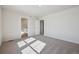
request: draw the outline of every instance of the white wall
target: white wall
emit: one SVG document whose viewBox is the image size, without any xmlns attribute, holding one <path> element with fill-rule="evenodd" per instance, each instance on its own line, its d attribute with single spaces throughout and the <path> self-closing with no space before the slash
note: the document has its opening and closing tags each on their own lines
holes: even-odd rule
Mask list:
<svg viewBox="0 0 79 59">
<path fill-rule="evenodd" d="M 29 17 L 28 20 L 28 36 L 30 36 L 39 35 L 40 33 L 40 20 L 36 17 Z"/>
<path fill-rule="evenodd" d="M 21 35 L 20 37 L 21 28 L 21 25 L 20 14 L 14 12 L 9 10 L 4 9 L 3 12 L 3 41 L 13 40 L 16 39 L 20 39 Z"/>
<path fill-rule="evenodd" d="M 37 19 L 35 21 L 35 35 L 39 35 L 40 33 L 40 21 L 41 20 Z"/>
<path fill-rule="evenodd" d="M 35 35 L 35 19 L 37 18 L 33 17 L 29 17 L 28 20 L 28 36 L 32 36 Z"/>
<path fill-rule="evenodd" d="M 0 45 L 1 47 L 2 35 L 2 10 L 0 5 Z"/>
<path fill-rule="evenodd" d="M 43 33 L 47 36 L 52 37 L 59 39 L 62 39 L 63 40 L 72 42 L 77 43 L 79 44 L 79 7 L 77 7 L 70 9 L 66 10 L 53 14 L 51 14 L 47 16 L 43 17 L 44 19 L 45 17 L 45 25 L 44 23 L 45 27 L 45 31 L 44 29 L 45 33 Z"/>
<path fill-rule="evenodd" d="M 3 41 L 7 41 L 16 39 L 20 39 L 21 37 L 21 17 L 24 17 L 28 19 L 28 36 L 32 36 L 35 35 L 35 22 L 36 18 L 35 17 L 31 17 L 24 14 L 18 13 L 14 11 L 10 10 L 3 9 Z"/>
</svg>

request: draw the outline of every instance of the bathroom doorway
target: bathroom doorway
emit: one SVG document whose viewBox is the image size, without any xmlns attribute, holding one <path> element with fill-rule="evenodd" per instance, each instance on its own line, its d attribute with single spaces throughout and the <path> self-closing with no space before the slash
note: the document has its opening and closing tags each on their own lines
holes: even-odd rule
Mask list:
<svg viewBox="0 0 79 59">
<path fill-rule="evenodd" d="M 23 17 L 21 19 L 21 38 L 24 39 L 28 37 L 28 19 Z"/>
</svg>

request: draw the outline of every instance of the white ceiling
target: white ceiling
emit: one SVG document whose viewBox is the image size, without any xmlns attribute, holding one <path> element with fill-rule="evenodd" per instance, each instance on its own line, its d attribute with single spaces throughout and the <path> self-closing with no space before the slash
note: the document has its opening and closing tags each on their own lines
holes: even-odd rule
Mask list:
<svg viewBox="0 0 79 59">
<path fill-rule="evenodd" d="M 42 6 L 38 5 L 7 5 L 2 7 L 8 9 L 13 10 L 19 12 L 25 13 L 30 16 L 44 16 L 52 13 L 59 12 L 65 10 L 69 8 L 75 7 L 77 6 L 67 5 L 40 5 Z"/>
</svg>

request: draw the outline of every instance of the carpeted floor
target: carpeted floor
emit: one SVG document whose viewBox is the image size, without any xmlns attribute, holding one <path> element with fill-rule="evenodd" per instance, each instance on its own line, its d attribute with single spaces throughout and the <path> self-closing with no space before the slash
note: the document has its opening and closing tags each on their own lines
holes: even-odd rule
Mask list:
<svg viewBox="0 0 79 59">
<path fill-rule="evenodd" d="M 8 42 L 4 42 L 0 48 L 0 54 L 22 54 L 22 51 L 24 53 L 28 53 L 26 54 L 33 52 L 35 54 L 78 54 L 79 52 L 79 44 L 77 44 L 65 41 L 53 38 L 47 37 L 48 36 L 35 35 L 37 36 L 33 36 L 31 37 L 37 39 L 33 41 L 32 40 L 30 41 L 26 40 L 26 41 L 21 39 L 21 40 L 10 41 Z M 17 45 L 20 44 L 20 46 Z M 39 41 L 39 45 L 38 43 Z M 27 41 L 29 42 L 26 42 Z M 21 43 L 18 43 L 19 42 Z"/>
</svg>

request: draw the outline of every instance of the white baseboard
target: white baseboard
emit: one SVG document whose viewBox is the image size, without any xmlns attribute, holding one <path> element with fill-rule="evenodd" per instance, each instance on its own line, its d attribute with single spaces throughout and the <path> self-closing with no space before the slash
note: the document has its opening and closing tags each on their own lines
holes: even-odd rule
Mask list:
<svg viewBox="0 0 79 59">
<path fill-rule="evenodd" d="M 62 38 L 56 37 L 58 36 L 54 36 L 44 35 L 52 38 L 60 39 L 58 40 L 63 40 L 69 42 L 77 44 L 79 44 L 79 41 L 75 40 L 75 41 L 70 39 Z"/>
</svg>

